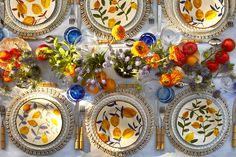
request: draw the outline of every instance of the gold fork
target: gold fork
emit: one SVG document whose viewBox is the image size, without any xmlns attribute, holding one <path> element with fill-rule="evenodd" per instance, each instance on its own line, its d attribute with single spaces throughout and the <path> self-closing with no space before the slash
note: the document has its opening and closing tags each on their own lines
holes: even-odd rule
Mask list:
<svg viewBox="0 0 236 157">
<path fill-rule="evenodd" d="M 81 117 L 80 130 L 79 141 L 80 141 L 79 145 L 79 149 L 82 150 L 84 149 L 84 135 L 83 122 L 85 115 L 85 110 L 86 112 L 85 108 L 85 105 L 84 104 L 80 104 L 80 109 L 79 109 Z"/>
</svg>

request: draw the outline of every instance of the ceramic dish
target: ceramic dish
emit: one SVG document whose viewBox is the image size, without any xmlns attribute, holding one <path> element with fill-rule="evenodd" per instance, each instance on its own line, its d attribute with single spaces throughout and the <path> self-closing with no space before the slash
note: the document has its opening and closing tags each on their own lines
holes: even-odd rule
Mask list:
<svg viewBox="0 0 236 157">
<path fill-rule="evenodd" d="M 87 114 L 86 123 L 87 132 L 91 142 L 95 144 L 99 148 L 105 152 L 111 155 L 116 156 L 125 156 L 130 155 L 134 153 L 143 147 L 149 140 L 152 134 L 153 126 L 153 112 L 149 105 L 138 95 L 126 90 L 117 90 L 116 92 L 107 94 L 108 93 L 102 93 L 95 98 L 94 105 Z"/>
<path fill-rule="evenodd" d="M 85 23 L 91 31 L 96 32 L 97 35 L 102 37 L 111 39 L 112 38 L 111 34 L 111 30 L 114 25 L 119 24 L 125 27 L 127 38 L 129 38 L 135 35 L 140 30 L 148 16 L 150 9 L 150 5 L 149 1 L 143 0 L 88 0 L 82 0 L 81 3 L 81 9 L 82 17 Z"/>
<path fill-rule="evenodd" d="M 231 126 L 231 116 L 227 107 L 224 100 L 220 98 L 216 98 L 212 97 L 211 91 L 194 92 L 188 89 L 177 95 L 173 101 L 167 108 L 165 115 L 165 126 L 167 134 L 172 144 L 178 149 L 186 154 L 195 156 L 206 155 L 214 151 L 222 146 L 229 134 Z"/>
<path fill-rule="evenodd" d="M 228 25 L 229 20 L 233 19 L 235 13 L 236 3 L 234 0 L 167 0 L 162 2 L 164 13 L 168 18 L 171 23 L 179 29 L 187 36 L 198 39 L 206 39 L 214 37 L 216 35 L 218 35 L 226 29 Z"/>
<path fill-rule="evenodd" d="M 26 0 L 9 0 L 5 2 L 6 9 L 5 20 L 5 22 L 6 26 L 15 33 L 22 36 L 35 36 L 39 35 L 44 34 L 51 31 L 55 28 L 62 22 L 67 11 L 67 7 L 68 3 L 67 0 L 32 0 L 34 1 Z"/>
<path fill-rule="evenodd" d="M 52 88 L 43 87 L 32 90 L 27 91 L 14 99 L 9 108 L 6 115 L 6 125 L 11 139 L 15 145 L 24 151 L 29 154 L 38 155 L 46 155 L 51 154 L 61 149 L 69 140 L 71 136 L 73 129 L 73 120 L 72 110 L 69 103 L 59 90 Z"/>
</svg>

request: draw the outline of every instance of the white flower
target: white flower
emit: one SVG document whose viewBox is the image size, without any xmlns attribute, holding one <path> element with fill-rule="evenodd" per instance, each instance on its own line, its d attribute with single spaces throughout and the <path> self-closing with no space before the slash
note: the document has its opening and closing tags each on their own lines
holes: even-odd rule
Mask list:
<svg viewBox="0 0 236 157">
<path fill-rule="evenodd" d="M 198 84 L 202 83 L 203 79 L 203 78 L 201 75 L 197 75 L 195 79 L 195 83 Z"/>
</svg>

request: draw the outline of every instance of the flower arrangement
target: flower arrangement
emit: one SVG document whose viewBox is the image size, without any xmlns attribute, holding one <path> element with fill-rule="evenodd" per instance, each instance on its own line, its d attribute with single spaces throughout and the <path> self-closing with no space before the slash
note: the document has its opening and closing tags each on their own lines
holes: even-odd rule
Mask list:
<svg viewBox="0 0 236 157">
<path fill-rule="evenodd" d="M 22 88 L 35 87 L 38 82 L 40 81 L 40 77 L 41 71 L 39 67 L 35 64 L 34 57 L 28 50 L 24 50 L 19 48 L 13 48 L 9 51 L 6 50 L 0 51 L 0 75 L 1 77 L 0 82 L 1 90 L 5 92 L 9 91 L 10 89 L 8 84 L 14 82 L 15 82 L 18 87 Z"/>
</svg>

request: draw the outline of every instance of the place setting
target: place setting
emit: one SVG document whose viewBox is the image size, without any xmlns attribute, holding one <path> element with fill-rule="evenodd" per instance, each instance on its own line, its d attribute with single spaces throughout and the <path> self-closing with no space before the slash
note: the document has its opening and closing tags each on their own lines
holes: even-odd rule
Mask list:
<svg viewBox="0 0 236 157">
<path fill-rule="evenodd" d="M 0 103 L 1 130 L 0 135 L 0 154 L 7 155 L 13 143 L 24 155 L 35 156 L 60 156 L 60 151 L 67 151 L 69 156 L 78 155 L 84 156 L 93 154 L 93 149 L 100 150 L 101 155 L 118 156 L 134 156 L 138 155 L 159 156 L 175 149 L 189 156 L 199 156 L 225 154 L 224 148 L 232 147 L 228 152 L 232 157 L 235 152 L 236 142 L 236 111 L 235 96 L 236 86 L 234 65 L 235 61 L 235 38 L 225 30 L 233 31 L 236 9 L 236 2 L 232 0 L 146 0 L 0 0 L 0 100 L 8 96 L 9 101 Z M 149 141 L 155 141 L 150 146 Z M 153 151 L 146 153 L 148 149 Z"/>
</svg>

